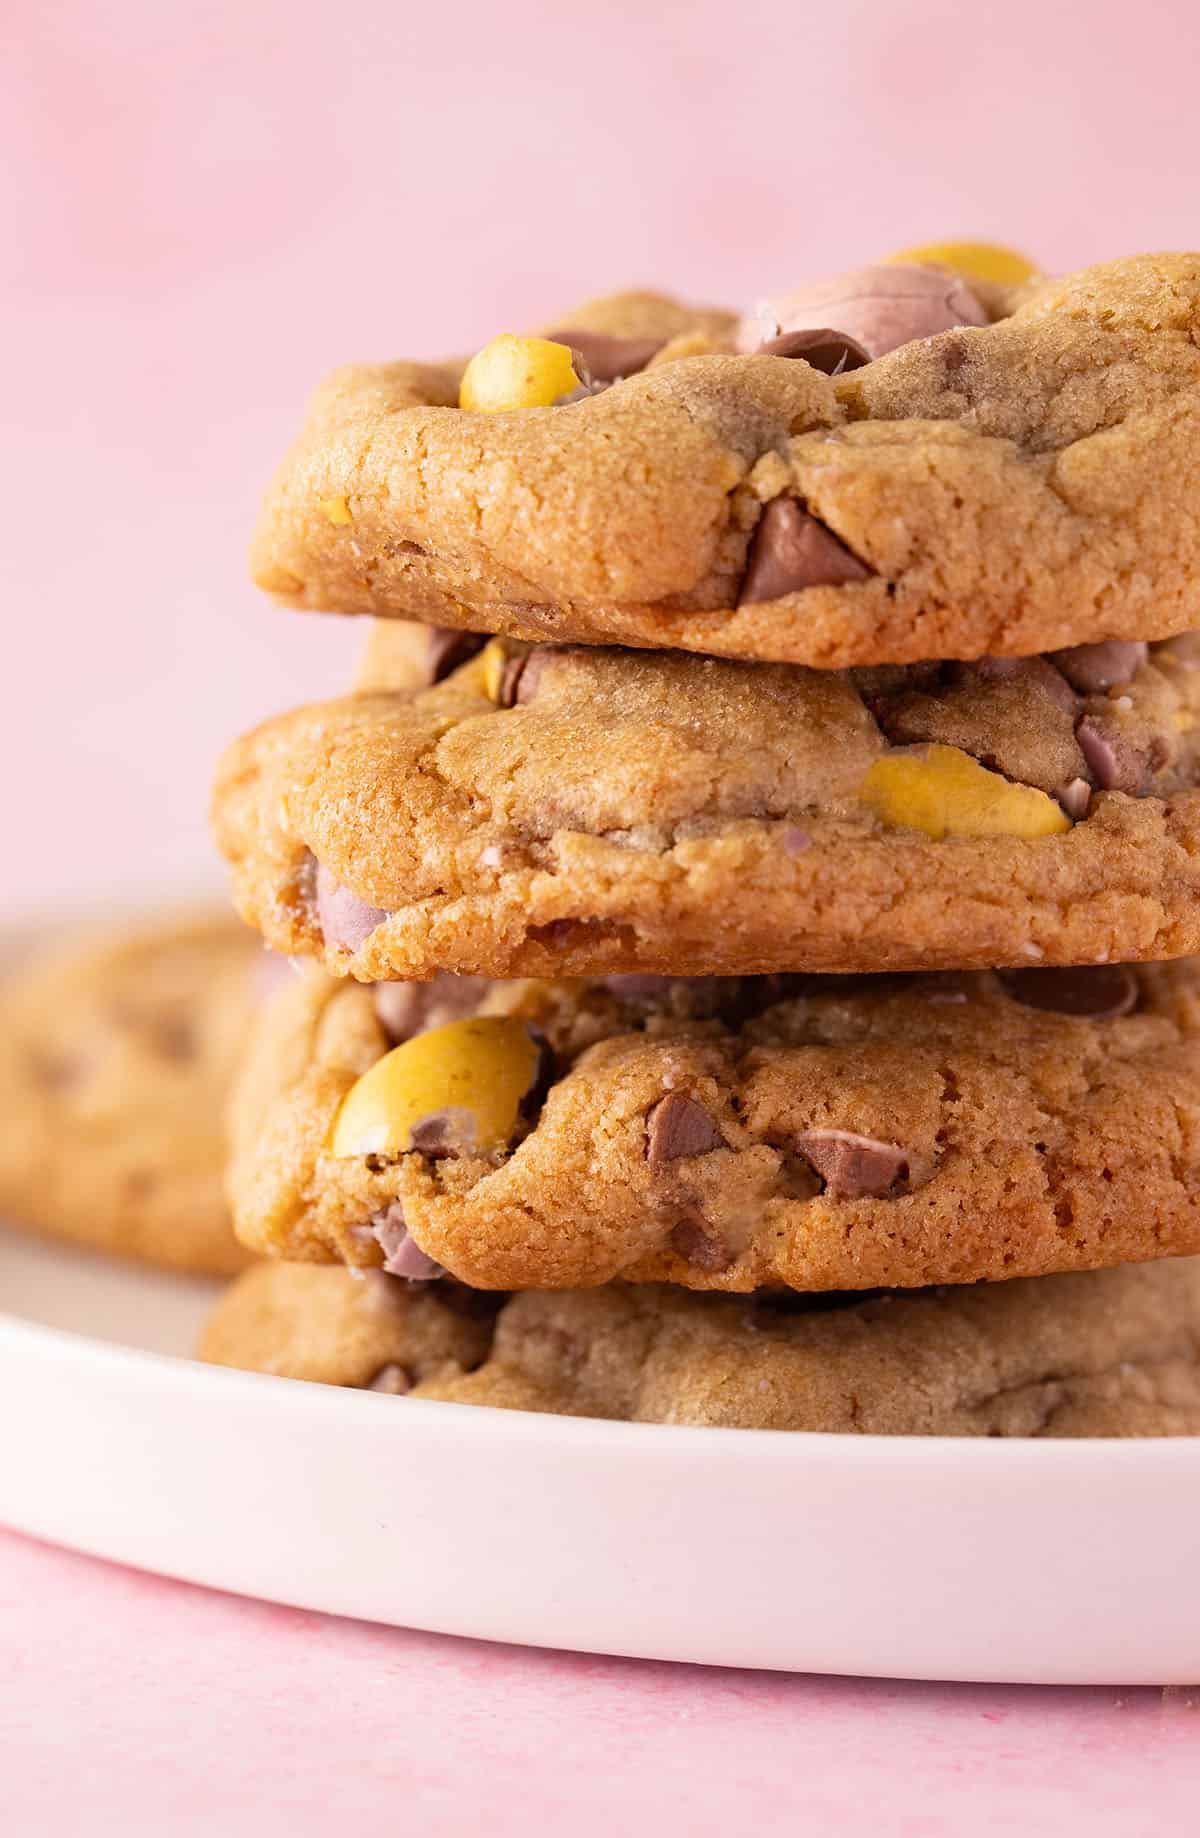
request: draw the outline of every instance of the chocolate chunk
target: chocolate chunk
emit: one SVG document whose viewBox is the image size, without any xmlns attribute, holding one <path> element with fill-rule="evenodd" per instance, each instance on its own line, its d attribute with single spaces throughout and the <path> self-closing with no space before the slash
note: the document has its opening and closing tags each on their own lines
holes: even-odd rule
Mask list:
<svg viewBox="0 0 1200 1838">
<path fill-rule="evenodd" d="M 847 334 L 827 327 L 788 332 L 768 340 L 759 346 L 759 354 L 801 359 L 827 375 L 836 376 L 863 366 L 870 361 L 870 354 L 858 341 Z"/>
<path fill-rule="evenodd" d="M 626 338 L 573 328 L 551 332 L 546 335 L 551 341 L 570 346 L 580 357 L 591 381 L 598 383 L 610 383 L 642 371 L 667 341 L 660 339 L 644 339 Z"/>
<path fill-rule="evenodd" d="M 412 1389 L 412 1377 L 402 1365 L 392 1362 L 382 1367 L 368 1383 L 365 1388 L 373 1391 L 395 1395 L 404 1395 Z"/>
<path fill-rule="evenodd" d="M 728 1146 L 706 1108 L 695 1099 L 682 1093 L 670 1093 L 659 1101 L 647 1115 L 646 1159 L 652 1167 L 683 1158 L 703 1155 Z"/>
<path fill-rule="evenodd" d="M 383 1269 L 390 1275 L 412 1282 L 430 1281 L 444 1276 L 444 1270 L 412 1241 L 407 1231 L 400 1202 L 393 1202 L 386 1210 L 374 1216 L 370 1222 L 372 1234 L 384 1253 Z"/>
<path fill-rule="evenodd" d="M 1100 789 L 1125 793 L 1137 797 L 1145 794 L 1151 777 L 1150 762 L 1146 754 L 1129 740 L 1115 725 L 1101 717 L 1088 715 L 1077 725 L 1076 738 L 1079 748 Z"/>
<path fill-rule="evenodd" d="M 316 914 L 325 943 L 356 951 L 381 923 L 390 916 L 387 912 L 369 904 L 337 881 L 319 861 L 316 868 L 315 887 Z"/>
<path fill-rule="evenodd" d="M 990 316 L 961 276 L 922 265 L 885 263 L 813 280 L 802 289 L 769 297 L 738 327 L 737 342 L 739 350 L 757 350 L 764 339 L 815 326 L 833 325 L 851 335 L 874 359 L 916 339 L 926 339 L 963 325 L 985 326 Z"/>
<path fill-rule="evenodd" d="M 456 1158 L 470 1151 L 474 1145 L 475 1136 L 473 1115 L 468 1111 L 455 1106 L 433 1111 L 413 1123 L 409 1132 L 411 1147 L 430 1159 Z"/>
<path fill-rule="evenodd" d="M 797 500 L 780 496 L 766 505 L 752 540 L 746 572 L 738 600 L 739 606 L 773 599 L 817 585 L 838 585 L 870 578 L 873 571 L 856 556 L 823 524 L 801 507 Z"/>
<path fill-rule="evenodd" d="M 920 1185 L 933 1169 L 916 1168 L 910 1151 L 898 1145 L 842 1129 L 818 1129 L 801 1133 L 796 1140 L 796 1147 L 824 1180 L 826 1192 L 833 1197 L 850 1199 L 889 1197 L 905 1184 Z"/>
<path fill-rule="evenodd" d="M 996 972 L 1008 995 L 1017 1002 L 1040 1010 L 1091 1019 L 1114 1018 L 1131 1012 L 1137 1005 L 1139 993 L 1137 981 L 1132 971 L 1125 965 L 1093 965 L 1067 968 L 1051 967 L 1024 968 Z"/>
<path fill-rule="evenodd" d="M 1128 683 L 1147 660 L 1149 645 L 1140 641 L 1110 640 L 1080 645 L 1052 653 L 1049 658 L 1076 690 L 1085 695 L 1097 694 Z"/>
<path fill-rule="evenodd" d="M 676 1225 L 670 1235 L 671 1246 L 679 1256 L 697 1267 L 713 1273 L 726 1270 L 735 1260 L 729 1248 L 720 1237 L 707 1233 L 699 1222 L 689 1220 Z"/>
<path fill-rule="evenodd" d="M 374 1005 L 378 1019 L 393 1045 L 401 1044 L 431 1026 L 470 1016 L 476 1012 L 489 986 L 487 978 L 440 973 L 426 982 L 388 982 L 374 985 Z"/>
<path fill-rule="evenodd" d="M 984 657 L 972 665 L 961 667 L 960 678 L 968 677 L 972 672 L 984 681 L 1018 681 L 1032 689 L 1041 689 L 1063 712 L 1074 714 L 1078 707 L 1078 699 L 1068 680 L 1054 664 L 1043 658 Z"/>
<path fill-rule="evenodd" d="M 427 682 L 431 685 L 441 681 L 473 656 L 488 642 L 486 636 L 471 632 L 439 627 L 427 627 L 426 632 L 426 661 Z"/>
<path fill-rule="evenodd" d="M 1083 778 L 1075 778 L 1062 787 L 1056 795 L 1062 809 L 1074 822 L 1086 819 L 1090 808 L 1091 788 Z"/>
</svg>

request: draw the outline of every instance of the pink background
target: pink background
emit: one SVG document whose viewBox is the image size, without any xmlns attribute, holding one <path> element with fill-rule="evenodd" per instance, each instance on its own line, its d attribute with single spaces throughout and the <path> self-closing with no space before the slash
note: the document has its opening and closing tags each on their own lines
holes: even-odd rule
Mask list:
<svg viewBox="0 0 1200 1838">
<path fill-rule="evenodd" d="M 341 358 L 459 349 L 590 293 L 644 281 L 731 303 L 916 239 L 964 231 L 1012 239 L 1058 269 L 1134 249 L 1196 243 L 1196 0 L 952 3 L 609 0 L 409 7 L 401 1 L 212 0 L 184 8 L 154 0 L 21 0 L 6 14 L 0 84 L 4 451 L 0 455 L 7 683 L 0 746 L 8 856 L 7 910 L 213 877 L 202 814 L 213 757 L 225 738 L 272 709 L 341 687 L 356 638 L 348 625 L 275 613 L 245 585 L 243 553 L 257 493 L 320 370 Z M 1031 1806 L 1091 1838 L 1182 1829 L 1184 1787 L 1197 1785 L 1197 1724 L 1146 1694 L 971 1692 L 723 1675 L 478 1648 L 234 1603 L 3 1539 L 0 1599 L 8 1688 L 0 1697 L 0 1777 L 32 1820 L 136 1816 L 147 1795 L 168 1810 L 170 1831 L 299 1831 L 322 1796 L 359 1830 L 476 1830 L 526 1832 L 572 1805 L 569 1832 L 609 1831 L 618 1806 L 685 1828 L 995 1834 L 1028 1829 Z"/>
</svg>

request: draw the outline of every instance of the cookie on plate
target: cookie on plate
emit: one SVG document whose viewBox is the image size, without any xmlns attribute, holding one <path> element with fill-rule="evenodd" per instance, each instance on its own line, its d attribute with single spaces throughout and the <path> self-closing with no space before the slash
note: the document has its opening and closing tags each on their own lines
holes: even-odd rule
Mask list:
<svg viewBox="0 0 1200 1838">
<path fill-rule="evenodd" d="M 590 304 L 550 328 L 556 343 L 499 338 L 471 363 L 347 366 L 322 386 L 267 498 L 253 552 L 258 584 L 293 606 L 398 616 L 528 638 L 626 644 L 829 667 L 1038 652 L 1097 640 L 1164 637 L 1195 625 L 1200 565 L 1200 505 L 1193 478 L 1200 419 L 1200 255 L 1135 256 L 1020 290 L 990 287 L 935 266 L 884 264 L 773 296 L 741 319 L 638 294 Z"/>
<path fill-rule="evenodd" d="M 649 1423 L 858 1433 L 1012 1437 L 1176 1436 L 1200 1434 L 1200 1260 L 1185 1260 L 1125 1269 L 1029 1279 L 1005 1284 L 851 1299 L 818 1309 L 695 1295 L 654 1287 L 518 1295 L 501 1309 L 488 1355 L 453 1316 L 435 1318 L 428 1292 L 378 1277 L 398 1292 L 389 1321 L 379 1297 L 348 1272 L 265 1264 L 238 1279 L 218 1303 L 201 1344 L 201 1357 L 248 1369 L 396 1392 L 410 1397 Z"/>
<path fill-rule="evenodd" d="M 449 1273 L 480 1289 L 567 1289 L 624 1280 L 739 1292 L 778 1288 L 830 1291 L 1006 1278 L 1200 1252 L 1200 969 L 1193 960 L 1167 965 L 914 977 L 711 979 L 620 977 L 587 983 L 438 978 L 424 984 L 334 982 L 315 969 L 279 994 L 263 1017 L 232 1102 L 231 1196 L 237 1230 L 252 1250 L 284 1258 L 379 1266 L 412 1279 Z"/>
<path fill-rule="evenodd" d="M 360 1273 L 311 1265 L 259 1265 L 247 1271 L 228 1289 L 205 1325 L 198 1356 L 212 1363 L 250 1369 L 281 1376 L 401 1394 L 422 1380 L 448 1380 L 476 1367 L 488 1356 L 497 1301 L 448 1284 L 412 1285 L 375 1271 Z"/>
<path fill-rule="evenodd" d="M 0 992 L 0 1107 L 6 1123 L 0 1143 L 0 1213 L 14 1223 L 95 1249 L 182 1270 L 221 1275 L 241 1269 L 249 1257 L 232 1234 L 222 1188 L 225 1151 L 224 1116 L 230 1085 L 255 1012 L 288 967 L 268 957 L 255 937 L 227 916 L 206 911 L 169 915 L 72 933 L 33 957 L 17 948 Z"/>
<path fill-rule="evenodd" d="M 1200 952 L 1200 647 L 1187 635 L 1149 647 L 1133 641 L 1063 650 L 1050 657 L 832 672 L 624 650 L 491 644 L 423 692 L 358 694 L 276 717 L 230 747 L 220 769 L 213 812 L 241 914 L 280 952 L 321 956 L 329 970 L 367 980 L 433 975 L 836 972 L 1156 959 Z"/>
</svg>

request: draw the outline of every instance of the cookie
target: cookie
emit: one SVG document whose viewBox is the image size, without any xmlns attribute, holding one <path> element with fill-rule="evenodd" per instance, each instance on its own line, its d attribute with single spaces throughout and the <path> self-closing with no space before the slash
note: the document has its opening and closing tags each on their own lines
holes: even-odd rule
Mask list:
<svg viewBox="0 0 1200 1838">
<path fill-rule="evenodd" d="M 311 972 L 280 993 L 263 1017 L 232 1103 L 231 1195 L 237 1231 L 257 1253 L 376 1266 L 413 1279 L 449 1273 L 479 1289 L 575 1288 L 623 1280 L 738 1292 L 777 1288 L 830 1291 L 1008 1278 L 1200 1251 L 1200 967 L 1190 960 L 1172 965 L 915 977 L 487 982 L 449 977 L 369 988 Z"/>
<path fill-rule="evenodd" d="M 213 812 L 240 912 L 280 952 L 321 956 L 329 970 L 367 980 L 422 977 L 441 970 L 493 976 L 627 972 L 695 974 L 908 970 L 1175 957 L 1200 950 L 1200 646 L 1191 635 L 1148 648 L 1133 641 L 1061 650 L 1048 658 L 832 672 L 692 658 L 678 653 L 493 644 L 417 695 L 363 694 L 281 715 L 231 746 L 220 768 Z"/>
<path fill-rule="evenodd" d="M 249 933 L 226 916 L 204 911 L 108 927 L 64 938 L 40 957 L 15 960 L 0 991 L 0 1108 L 6 1123 L 0 1142 L 0 1211 L 7 1220 L 87 1247 L 182 1270 L 221 1275 L 240 1270 L 249 1258 L 233 1236 L 223 1195 L 224 1105 L 254 1015 L 273 983 L 291 974 Z"/>
<path fill-rule="evenodd" d="M 1200 503 L 1193 460 L 1200 431 L 1200 255 L 1130 257 L 1023 290 L 989 289 L 931 266 L 881 266 L 777 296 L 741 321 L 642 296 L 621 296 L 572 313 L 554 329 L 576 400 L 501 413 L 460 410 L 461 364 L 350 365 L 324 384 L 268 496 L 254 546 L 253 571 L 260 586 L 292 606 L 398 616 L 527 638 L 668 648 L 826 668 L 1039 652 L 1098 640 L 1165 637 L 1195 626 L 1200 576 Z M 514 364 L 491 346 L 474 361 L 493 373 L 467 397 L 494 408 Z"/>
<path fill-rule="evenodd" d="M 375 1271 L 356 1275 L 332 1267 L 260 1265 L 249 1270 L 228 1289 L 206 1324 L 198 1351 L 210 1363 L 247 1368 L 281 1376 L 400 1394 L 422 1380 L 447 1380 L 479 1365 L 489 1354 L 496 1302 L 445 1284 L 434 1287 L 410 1285 Z"/>
<path fill-rule="evenodd" d="M 411 1397 L 648 1423 L 853 1433 L 1015 1437 L 1171 1436 L 1200 1434 L 1200 1261 L 1187 1261 L 859 1300 L 840 1306 L 797 1309 L 650 1287 L 519 1295 L 500 1309 L 489 1357 L 470 1344 L 430 1355 L 426 1292 L 400 1291 L 393 1340 L 385 1340 L 373 1294 L 346 1272 L 265 1264 L 239 1279 L 219 1302 L 206 1331 L 200 1356 L 248 1369 L 348 1384 L 370 1383 Z M 407 1327 L 420 1309 L 421 1331 Z"/>
</svg>

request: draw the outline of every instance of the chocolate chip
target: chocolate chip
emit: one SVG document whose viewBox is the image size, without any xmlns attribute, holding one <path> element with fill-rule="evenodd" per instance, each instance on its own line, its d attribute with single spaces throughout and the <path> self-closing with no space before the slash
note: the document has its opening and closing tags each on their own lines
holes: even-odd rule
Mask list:
<svg viewBox="0 0 1200 1838">
<path fill-rule="evenodd" d="M 318 861 L 315 879 L 315 900 L 317 917 L 325 943 L 356 951 L 383 921 L 389 917 L 387 912 L 369 904 L 337 881 L 326 867 Z"/>
<path fill-rule="evenodd" d="M 365 1388 L 369 1390 L 394 1395 L 404 1395 L 412 1389 L 412 1376 L 398 1363 L 392 1362 L 383 1366 L 368 1383 Z"/>
<path fill-rule="evenodd" d="M 1091 1019 L 1114 1018 L 1131 1012 L 1137 1005 L 1139 993 L 1137 981 L 1132 971 L 1125 965 L 1095 965 L 1066 968 L 1052 967 L 1023 968 L 996 972 L 1009 997 L 1019 1003 L 1040 1010 Z"/>
<path fill-rule="evenodd" d="M 796 1147 L 824 1180 L 826 1192 L 833 1197 L 850 1199 L 889 1197 L 903 1184 L 920 1184 L 933 1170 L 916 1169 L 911 1152 L 898 1145 L 842 1129 L 818 1129 L 801 1133 L 796 1140 Z"/>
<path fill-rule="evenodd" d="M 570 346 L 581 358 L 591 381 L 599 383 L 610 383 L 642 371 L 667 341 L 660 339 L 644 339 L 626 338 L 573 328 L 551 332 L 546 335 L 551 341 Z"/>
<path fill-rule="evenodd" d="M 1148 644 L 1140 641 L 1109 640 L 1077 646 L 1051 653 L 1050 659 L 1076 690 L 1086 695 L 1099 693 L 1128 684 L 1148 658 Z"/>
<path fill-rule="evenodd" d="M 728 1146 L 706 1108 L 695 1099 L 682 1093 L 670 1093 L 659 1101 L 647 1115 L 646 1159 L 652 1167 L 683 1158 L 703 1155 Z"/>
<path fill-rule="evenodd" d="M 738 602 L 739 606 L 773 599 L 817 585 L 838 585 L 870 578 L 873 571 L 856 556 L 827 528 L 792 498 L 779 497 L 765 507 L 751 543 L 749 559 Z"/>
<path fill-rule="evenodd" d="M 427 627 L 426 632 L 426 655 L 425 666 L 428 684 L 432 685 L 441 681 L 473 656 L 488 642 L 486 636 L 471 632 L 439 627 Z"/>
<path fill-rule="evenodd" d="M 384 1253 L 383 1269 L 387 1274 L 413 1282 L 436 1280 L 445 1274 L 444 1270 L 409 1238 L 400 1202 L 393 1202 L 386 1210 L 373 1216 L 370 1223 L 373 1236 Z"/>
<path fill-rule="evenodd" d="M 676 1225 L 670 1234 L 670 1243 L 675 1252 L 689 1263 L 707 1271 L 716 1273 L 726 1270 L 735 1260 L 724 1240 L 706 1232 L 700 1223 L 688 1220 Z"/>
<path fill-rule="evenodd" d="M 1081 752 L 1100 789 L 1121 792 L 1134 796 L 1144 795 L 1150 779 L 1150 763 L 1146 755 L 1113 724 L 1100 717 L 1088 715 L 1076 727 L 1076 739 Z"/>
<path fill-rule="evenodd" d="M 469 1152 L 474 1142 L 473 1118 L 469 1112 L 453 1107 L 433 1111 L 412 1124 L 409 1134 L 411 1148 L 431 1159 L 455 1158 Z"/>
<path fill-rule="evenodd" d="M 373 995 L 376 1014 L 390 1041 L 395 1045 L 413 1037 L 432 1025 L 440 1025 L 451 1020 L 469 1017 L 475 1013 L 489 986 L 489 979 L 440 973 L 426 982 L 387 982 L 374 985 Z"/>
<path fill-rule="evenodd" d="M 766 341 L 759 348 L 759 354 L 804 360 L 814 368 L 830 376 L 836 376 L 863 366 L 870 361 L 870 354 L 858 341 L 847 334 L 828 327 L 792 331 Z"/>
</svg>

